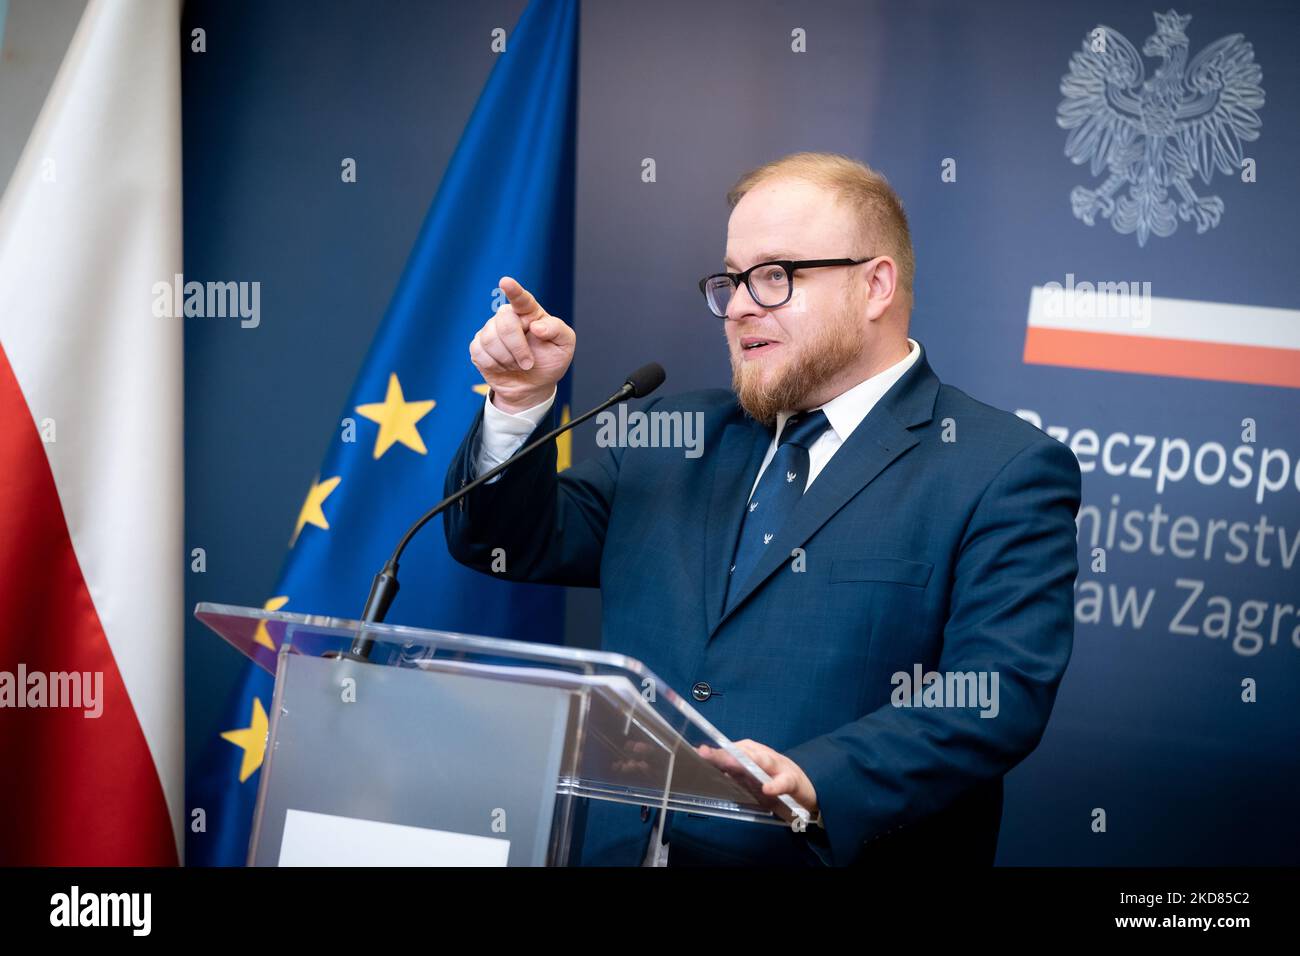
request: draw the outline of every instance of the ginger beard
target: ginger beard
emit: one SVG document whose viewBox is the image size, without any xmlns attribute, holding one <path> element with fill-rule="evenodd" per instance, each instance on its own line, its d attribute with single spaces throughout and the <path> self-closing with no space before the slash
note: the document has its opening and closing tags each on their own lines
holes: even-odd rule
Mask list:
<svg viewBox="0 0 1300 956">
<path fill-rule="evenodd" d="M 802 340 L 788 339 L 777 351 L 792 351 L 779 366 L 769 367 L 776 355 L 766 357 L 754 362 L 746 362 L 738 345 L 730 353 L 733 377 L 732 387 L 742 408 L 753 418 L 767 427 L 775 426 L 779 412 L 804 410 L 809 404 L 809 396 L 859 360 L 863 346 L 860 324 L 849 305 L 844 305 L 828 321 L 818 324 L 810 337 Z"/>
</svg>

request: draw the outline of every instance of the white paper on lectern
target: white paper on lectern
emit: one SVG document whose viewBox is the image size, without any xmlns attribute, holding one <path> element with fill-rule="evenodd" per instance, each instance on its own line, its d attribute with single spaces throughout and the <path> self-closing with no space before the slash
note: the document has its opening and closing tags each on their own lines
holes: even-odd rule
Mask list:
<svg viewBox="0 0 1300 956">
<path fill-rule="evenodd" d="M 287 811 L 278 866 L 507 866 L 510 840 L 291 809 Z"/>
</svg>

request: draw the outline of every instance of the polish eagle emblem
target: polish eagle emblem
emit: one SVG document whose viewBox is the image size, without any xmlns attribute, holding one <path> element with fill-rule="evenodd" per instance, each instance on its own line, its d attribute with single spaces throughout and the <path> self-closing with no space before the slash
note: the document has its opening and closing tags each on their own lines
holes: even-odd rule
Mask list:
<svg viewBox="0 0 1300 956">
<path fill-rule="evenodd" d="M 1208 45 L 1188 61 L 1189 39 L 1184 30 L 1192 18 L 1172 11 L 1154 14 L 1157 31 L 1146 39 L 1141 54 L 1162 60 L 1148 79 L 1141 55 L 1121 33 L 1100 25 L 1083 40 L 1082 49 L 1071 56 L 1068 73 L 1061 79 L 1057 124 L 1069 132 L 1064 153 L 1076 165 L 1088 164 L 1094 178 L 1106 170 L 1106 178 L 1094 189 L 1076 185 L 1070 196 L 1073 214 L 1091 227 L 1099 213 L 1121 234 L 1136 234 L 1139 246 L 1145 246 L 1149 236 L 1170 237 L 1180 221 L 1194 222 L 1199 235 L 1218 224 L 1225 208 L 1217 195 L 1198 195 L 1194 188 L 1196 176 L 1207 187 L 1215 171 L 1232 177 L 1243 170 L 1243 144 L 1258 139 L 1262 125 L 1258 113 L 1265 101 L 1261 67 L 1255 62 L 1253 48 L 1241 34 L 1227 35 Z"/>
</svg>

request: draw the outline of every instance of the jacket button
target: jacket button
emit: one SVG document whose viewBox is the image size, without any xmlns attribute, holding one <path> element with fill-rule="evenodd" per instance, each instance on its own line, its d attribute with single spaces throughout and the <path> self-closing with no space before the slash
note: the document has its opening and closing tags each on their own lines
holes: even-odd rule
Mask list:
<svg viewBox="0 0 1300 956">
<path fill-rule="evenodd" d="M 707 682 L 699 681 L 694 684 L 692 688 L 692 695 L 694 699 L 700 702 L 707 701 L 712 695 L 712 688 Z"/>
</svg>

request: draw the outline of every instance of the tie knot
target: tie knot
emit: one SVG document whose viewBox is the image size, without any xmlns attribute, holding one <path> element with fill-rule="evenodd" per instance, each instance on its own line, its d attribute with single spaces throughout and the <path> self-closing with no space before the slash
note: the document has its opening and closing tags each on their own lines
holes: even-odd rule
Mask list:
<svg viewBox="0 0 1300 956">
<path fill-rule="evenodd" d="M 798 413 L 787 420 L 780 434 L 779 446 L 791 444 L 807 449 L 822 433 L 830 425 L 824 411 L 819 410 Z"/>
</svg>

